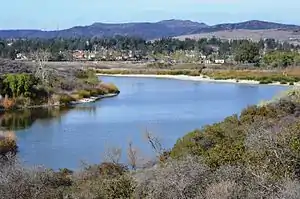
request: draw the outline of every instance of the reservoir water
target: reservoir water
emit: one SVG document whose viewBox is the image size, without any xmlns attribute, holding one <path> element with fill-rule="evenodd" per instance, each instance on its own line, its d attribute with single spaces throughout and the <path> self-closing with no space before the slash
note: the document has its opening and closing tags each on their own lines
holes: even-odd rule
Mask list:
<svg viewBox="0 0 300 199">
<path fill-rule="evenodd" d="M 101 77 L 102 81 L 115 83 L 121 91 L 118 97 L 104 99 L 95 103 L 87 104 L 70 109 L 51 109 L 29 110 L 0 115 L 1 126 L 15 131 L 18 141 L 20 158 L 28 165 L 44 165 L 53 169 L 64 168 L 76 169 L 80 167 L 82 161 L 89 163 L 98 163 L 102 161 L 107 148 L 120 147 L 125 155 L 127 148 L 129 141 L 145 156 L 153 155 L 151 148 L 147 143 L 145 137 L 145 132 L 149 131 L 158 137 L 165 148 L 171 148 L 178 138 L 195 129 L 205 125 L 220 121 L 224 118 L 240 111 L 249 105 L 256 104 L 263 100 L 271 99 L 276 94 L 288 88 L 283 86 L 248 85 L 225 83 L 216 83 L 185 81 L 166 79 L 127 77 Z M 122 161 L 126 161 L 124 154 Z"/>
</svg>

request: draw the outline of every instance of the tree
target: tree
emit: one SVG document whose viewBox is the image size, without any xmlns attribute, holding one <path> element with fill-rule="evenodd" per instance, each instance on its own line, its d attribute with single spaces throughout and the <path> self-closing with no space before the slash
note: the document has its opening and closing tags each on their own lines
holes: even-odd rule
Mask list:
<svg viewBox="0 0 300 199">
<path fill-rule="evenodd" d="M 35 72 L 37 77 L 41 79 L 43 83 L 46 83 L 47 85 L 48 81 L 49 71 L 46 66 L 46 62 L 48 61 L 50 57 L 50 53 L 47 51 L 43 50 L 39 50 L 34 53 L 35 60 L 37 63 L 36 71 Z"/>
<path fill-rule="evenodd" d="M 235 53 L 235 61 L 245 63 L 245 62 L 252 63 L 257 63 L 259 60 L 259 49 L 257 44 L 247 41 L 243 41 L 238 47 Z"/>
</svg>

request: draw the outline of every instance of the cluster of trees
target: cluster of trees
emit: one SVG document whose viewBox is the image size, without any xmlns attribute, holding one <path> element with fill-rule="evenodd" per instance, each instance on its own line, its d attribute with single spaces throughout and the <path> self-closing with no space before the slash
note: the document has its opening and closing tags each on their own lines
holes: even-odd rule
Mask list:
<svg viewBox="0 0 300 199">
<path fill-rule="evenodd" d="M 300 55 L 299 53 L 283 51 L 273 51 L 268 53 L 263 56 L 263 62 L 267 65 L 275 67 L 285 67 L 293 65 L 299 65 L 300 63 Z"/>
<path fill-rule="evenodd" d="M 42 87 L 37 86 L 41 84 L 40 80 L 33 75 L 31 74 L 25 73 L 21 73 L 19 74 L 7 74 L 0 76 L 0 94 L 3 98 L 4 99 L 0 99 L 0 108 L 9 109 L 15 108 L 17 104 L 22 106 L 23 105 L 28 105 L 36 99 L 44 101 L 47 96 L 47 91 Z"/>
<path fill-rule="evenodd" d="M 8 74 L 1 77 L 0 78 L 0 94 L 4 95 L 8 95 L 10 97 L 18 97 L 22 95 L 22 96 L 29 97 L 31 96 L 34 89 L 34 86 L 37 85 L 38 81 L 35 77 L 36 76 L 29 74 L 24 73 L 20 74 Z"/>
<path fill-rule="evenodd" d="M 127 50 L 138 51 L 143 56 L 151 54 L 169 54 L 178 51 L 193 50 L 201 53 L 205 55 L 209 55 L 217 52 L 220 58 L 224 58 L 230 55 L 235 55 L 236 61 L 241 62 L 248 62 L 252 63 L 257 61 L 261 52 L 275 50 L 284 51 L 288 51 L 300 49 L 300 47 L 286 42 L 282 43 L 271 39 L 261 40 L 258 42 L 254 42 L 247 40 L 222 40 L 215 38 L 208 39 L 204 38 L 197 40 L 189 39 L 181 40 L 170 38 L 163 38 L 159 40 L 149 41 L 134 37 L 129 37 L 118 36 L 110 38 L 74 38 L 66 39 L 62 38 L 48 39 L 27 39 L 5 40 L 0 40 L 0 57 L 10 58 L 14 59 L 18 53 L 31 54 L 39 50 L 44 50 L 50 52 L 51 56 L 48 58 L 51 60 L 68 60 L 72 59 L 72 55 L 69 52 L 76 50 L 99 51 L 103 48 L 118 51 L 129 51 Z"/>
</svg>

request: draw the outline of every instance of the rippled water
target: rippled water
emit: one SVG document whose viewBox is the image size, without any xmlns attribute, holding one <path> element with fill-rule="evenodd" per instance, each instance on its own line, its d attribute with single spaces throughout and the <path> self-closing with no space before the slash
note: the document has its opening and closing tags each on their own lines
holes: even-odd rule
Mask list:
<svg viewBox="0 0 300 199">
<path fill-rule="evenodd" d="M 238 113 L 246 106 L 256 104 L 263 100 L 269 99 L 277 93 L 287 88 L 282 86 L 250 85 L 219 83 L 210 83 L 164 79 L 125 77 L 102 77 L 101 79 L 107 82 L 113 82 L 120 88 L 121 92 L 119 96 L 102 100 L 95 103 L 83 105 L 72 109 L 48 109 L 25 111 L 0 116 L 1 125 L 16 130 L 20 152 L 19 155 L 28 165 L 41 164 L 55 169 L 65 167 L 75 169 L 79 167 L 81 161 L 92 163 L 98 163 L 103 160 L 103 155 L 107 148 L 116 147 L 122 148 L 125 155 L 129 140 L 147 157 L 152 157 L 151 149 L 144 138 L 145 131 L 150 131 L 160 138 L 166 148 L 172 147 L 178 138 L 195 129 L 207 124 L 217 122 L 234 113 Z M 123 156 L 122 161 L 126 161 Z"/>
</svg>

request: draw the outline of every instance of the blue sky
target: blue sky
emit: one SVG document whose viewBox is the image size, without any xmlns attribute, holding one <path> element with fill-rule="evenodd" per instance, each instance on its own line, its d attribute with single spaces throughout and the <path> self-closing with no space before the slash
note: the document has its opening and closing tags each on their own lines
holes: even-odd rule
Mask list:
<svg viewBox="0 0 300 199">
<path fill-rule="evenodd" d="M 167 19 L 185 19 L 212 24 L 243 21 L 253 19 L 264 20 L 287 23 L 300 24 L 300 17 L 299 12 L 300 4 L 300 0 L 287 0 L 283 1 L 279 0 L 147 0 L 85 0 L 1 0 L 0 23 L 0 29 L 44 29 L 48 30 L 68 28 L 77 25 L 89 25 L 95 22 L 112 22 L 110 23 L 124 22 L 157 21 Z"/>
</svg>

